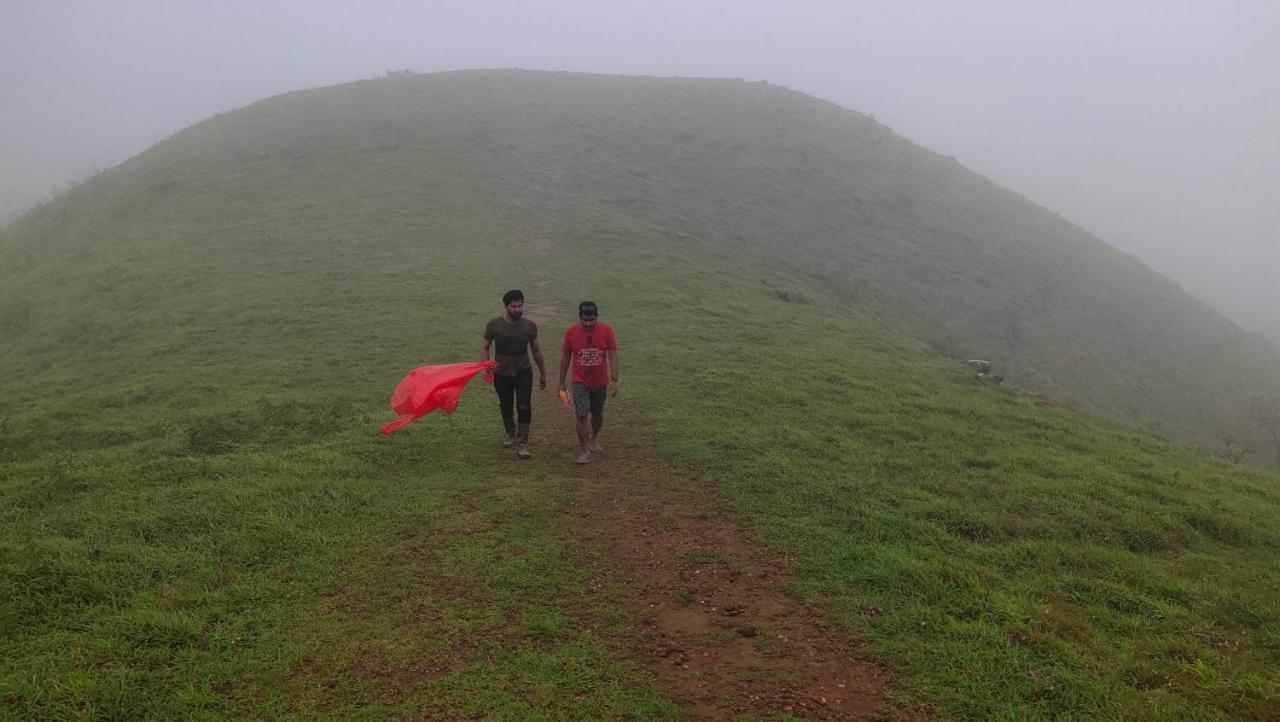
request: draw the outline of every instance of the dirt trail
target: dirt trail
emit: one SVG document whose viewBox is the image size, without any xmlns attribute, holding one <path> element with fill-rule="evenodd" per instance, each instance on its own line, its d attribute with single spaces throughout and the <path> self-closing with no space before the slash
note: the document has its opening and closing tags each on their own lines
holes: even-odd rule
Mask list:
<svg viewBox="0 0 1280 722">
<path fill-rule="evenodd" d="M 632 649 L 636 662 L 653 673 L 664 693 L 684 706 L 691 719 L 730 720 L 746 715 L 783 713 L 802 719 L 857 720 L 873 718 L 881 707 L 889 676 L 881 666 L 858 656 L 858 648 L 839 632 L 822 627 L 820 615 L 783 592 L 789 579 L 787 563 L 770 557 L 749 542 L 713 486 L 696 471 L 663 460 L 656 447 L 656 435 L 640 409 L 623 400 L 609 400 L 602 440 L 607 450 L 576 471 L 581 481 L 579 499 L 565 510 L 567 520 L 593 544 L 607 551 L 631 606 L 634 636 L 621 642 Z M 564 171 L 553 152 L 540 165 L 530 159 L 527 170 L 534 179 L 519 205 L 524 212 L 526 231 L 514 239 L 514 252 L 525 260 L 530 281 L 529 316 L 541 325 L 548 375 L 548 390 L 535 393 L 532 449 L 569 468 L 576 453 L 573 420 L 554 397 L 560 333 L 574 318 L 552 303 L 554 239 L 561 200 L 560 187 Z"/>
<path fill-rule="evenodd" d="M 582 484 L 579 499 L 565 512 L 590 540 L 607 551 L 630 603 L 635 637 L 623 641 L 633 649 L 636 662 L 653 673 L 664 693 L 684 706 L 691 719 L 728 721 L 746 714 L 785 713 L 801 719 L 856 720 L 873 718 L 882 705 L 889 675 L 881 666 L 858 656 L 858 647 L 840 633 L 822 626 L 820 614 L 783 592 L 789 578 L 785 561 L 769 557 L 748 540 L 714 487 L 693 470 L 662 460 L 652 431 L 637 408 L 611 399 L 606 408 L 605 451 L 577 471 Z M 568 413 L 553 413 L 550 396 L 541 400 L 542 423 L 535 423 L 535 449 L 568 464 L 573 452 L 572 420 Z"/>
</svg>

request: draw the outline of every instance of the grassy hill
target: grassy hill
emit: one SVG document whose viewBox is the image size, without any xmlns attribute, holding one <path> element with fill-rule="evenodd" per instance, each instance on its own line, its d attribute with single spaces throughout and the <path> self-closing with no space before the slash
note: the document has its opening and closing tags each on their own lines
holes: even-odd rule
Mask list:
<svg viewBox="0 0 1280 722">
<path fill-rule="evenodd" d="M 231 199 L 253 205 L 264 240 L 297 197 L 316 197 L 311 191 L 361 196 L 387 194 L 398 215 L 437 211 L 444 199 L 494 199 L 511 187 L 513 167 L 534 157 L 566 169 L 561 191 L 568 197 L 600 202 L 634 227 L 652 230 L 687 248 L 756 260 L 819 280 L 851 301 L 867 301 L 950 356 L 993 359 L 1014 384 L 1077 403 L 1085 409 L 1211 448 L 1226 436 L 1253 443 L 1256 460 L 1270 460 L 1269 443 L 1248 417 L 1252 397 L 1280 393 L 1280 350 L 1205 307 L 1173 283 L 1052 213 L 926 149 L 913 145 L 868 117 L 776 86 L 730 81 L 598 77 L 568 74 L 507 72 L 403 77 L 282 96 L 208 122 L 116 169 L 108 190 L 101 184 L 42 209 L 10 232 L 8 243 L 20 262 L 8 272 L 22 274 L 25 248 L 70 234 L 102 212 L 114 220 L 149 215 L 160 198 L 186 199 L 232 177 L 252 181 Z M 574 203 L 574 218 L 603 242 L 614 229 L 596 224 L 585 203 Z M 467 169 L 446 178 L 432 172 L 443 165 Z"/>
<path fill-rule="evenodd" d="M 1016 389 L 979 384 L 945 353 L 995 356 L 1019 386 L 1051 391 L 1118 419 L 1162 419 L 1166 430 L 1192 439 L 1219 428 L 1244 381 L 1273 372 L 1275 351 L 1182 295 L 1173 285 L 1057 218 L 854 113 L 768 85 L 511 72 L 397 77 L 280 96 L 199 124 L 64 195 L 0 232 L 0 705 L 15 717 L 422 716 L 676 718 L 681 712 L 627 649 L 628 599 L 607 579 L 611 562 L 563 515 L 580 483 L 564 449 L 548 448 L 523 467 L 497 454 L 489 392 L 472 388 L 456 417 L 429 419 L 388 440 L 375 436 L 393 384 L 414 364 L 468 359 L 502 289 L 525 287 L 532 307 L 567 309 L 592 296 L 621 335 L 630 423 L 613 434 L 656 433 L 665 455 L 713 481 L 758 542 L 795 561 L 793 592 L 896 671 L 889 715 L 921 709 L 956 718 L 1272 719 L 1280 713 L 1280 480 Z"/>
</svg>

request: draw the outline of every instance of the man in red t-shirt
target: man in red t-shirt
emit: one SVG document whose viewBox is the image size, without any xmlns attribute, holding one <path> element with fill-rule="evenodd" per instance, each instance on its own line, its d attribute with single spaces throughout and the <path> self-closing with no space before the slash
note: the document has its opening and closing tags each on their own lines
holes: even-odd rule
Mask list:
<svg viewBox="0 0 1280 722">
<path fill-rule="evenodd" d="M 577 418 L 577 433 L 580 444 L 580 453 L 576 460 L 580 464 L 589 463 L 592 452 L 603 451 L 598 439 L 603 421 L 603 408 L 607 393 L 617 396 L 619 378 L 618 349 L 612 326 L 598 322 L 598 308 L 594 302 L 585 301 L 579 304 L 579 323 L 567 329 L 564 336 L 559 378 L 559 390 L 564 393 L 566 372 L 572 364 L 573 401 Z"/>
</svg>

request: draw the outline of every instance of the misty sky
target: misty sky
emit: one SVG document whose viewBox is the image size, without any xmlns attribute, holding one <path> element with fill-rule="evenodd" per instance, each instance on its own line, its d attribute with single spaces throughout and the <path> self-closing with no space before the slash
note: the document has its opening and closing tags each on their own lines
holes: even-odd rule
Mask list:
<svg viewBox="0 0 1280 722">
<path fill-rule="evenodd" d="M 942 153 L 1062 214 L 1159 270 L 1243 324 L 1280 339 L 1280 65 L 1280 3 L 1215 1 L 1049 2 L 1004 1 L 932 2 L 659 2 L 470 2 L 128 1 L 0 0 L 0 219 L 49 195 L 55 187 L 128 158 L 189 123 L 279 92 L 370 77 L 397 67 L 428 71 L 486 67 L 516 67 L 635 74 L 739 77 L 782 84 L 876 116 L 903 136 Z"/>
</svg>

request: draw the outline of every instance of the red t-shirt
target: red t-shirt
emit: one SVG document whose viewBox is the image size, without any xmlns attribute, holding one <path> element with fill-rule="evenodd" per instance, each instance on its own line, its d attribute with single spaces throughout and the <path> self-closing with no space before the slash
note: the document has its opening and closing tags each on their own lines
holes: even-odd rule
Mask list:
<svg viewBox="0 0 1280 722">
<path fill-rule="evenodd" d="M 572 382 L 583 384 L 590 389 L 608 386 L 609 380 L 607 365 L 606 352 L 618 349 L 612 326 L 598 321 L 589 333 L 580 324 L 575 324 L 566 330 L 561 351 L 572 353 Z"/>
</svg>

